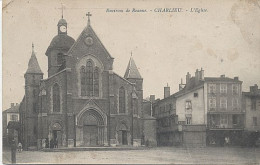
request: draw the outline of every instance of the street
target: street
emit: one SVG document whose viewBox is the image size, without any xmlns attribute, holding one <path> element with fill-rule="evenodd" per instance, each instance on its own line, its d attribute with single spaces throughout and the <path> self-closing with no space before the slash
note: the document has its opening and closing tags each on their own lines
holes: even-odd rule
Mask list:
<svg viewBox="0 0 260 165">
<path fill-rule="evenodd" d="M 77 151 L 55 152 L 29 151 L 24 151 L 21 153 L 17 153 L 17 163 L 33 163 L 31 164 L 40 163 L 46 163 L 69 164 L 67 163 L 76 164 L 102 164 L 106 163 L 115 164 L 260 164 L 260 148 L 238 148 L 234 147 L 230 148 L 226 147 L 217 147 L 195 148 L 185 148 L 163 147 L 157 147 L 159 148 L 154 148 L 142 150 L 134 150 L 112 151 Z M 10 163 L 10 151 L 3 151 L 3 163 Z"/>
</svg>

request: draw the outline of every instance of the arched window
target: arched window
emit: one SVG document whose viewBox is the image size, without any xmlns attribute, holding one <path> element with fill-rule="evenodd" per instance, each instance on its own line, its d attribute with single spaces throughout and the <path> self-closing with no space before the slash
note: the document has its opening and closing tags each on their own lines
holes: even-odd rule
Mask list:
<svg viewBox="0 0 260 165">
<path fill-rule="evenodd" d="M 59 85 L 58 84 L 54 84 L 53 89 L 53 112 L 60 112 L 60 92 Z"/>
<path fill-rule="evenodd" d="M 89 60 L 88 62 L 87 60 L 86 66 L 82 66 L 80 69 L 80 73 L 81 89 L 81 96 L 88 96 L 93 97 L 91 96 L 98 97 L 99 97 L 99 86 L 100 76 L 99 78 L 100 73 L 100 69 L 96 66 L 95 68 L 95 66 L 91 60 Z"/>
<path fill-rule="evenodd" d="M 99 70 L 97 66 L 94 71 L 94 96 L 97 97 L 99 96 Z"/>
<path fill-rule="evenodd" d="M 80 71 L 81 81 L 81 94 L 82 96 L 86 96 L 86 73 L 85 68 L 86 67 L 82 66 Z"/>
<path fill-rule="evenodd" d="M 93 65 L 91 61 L 89 61 L 87 62 L 86 71 L 86 80 L 87 92 L 87 96 L 93 96 Z"/>
<path fill-rule="evenodd" d="M 125 103 L 125 91 L 123 87 L 122 86 L 119 90 L 119 113 L 125 113 L 125 108 L 126 110 Z"/>
</svg>

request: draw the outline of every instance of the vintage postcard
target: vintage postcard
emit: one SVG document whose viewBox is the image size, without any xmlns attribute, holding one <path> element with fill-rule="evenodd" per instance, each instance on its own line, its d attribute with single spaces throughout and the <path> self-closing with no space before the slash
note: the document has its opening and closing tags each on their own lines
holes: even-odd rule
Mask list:
<svg viewBox="0 0 260 165">
<path fill-rule="evenodd" d="M 2 124 L 2 163 L 43 164 L 260 164 L 260 33 L 260 0 L 160 0 L 106 0 L 97 1 L 91 0 L 4 0 L 2 7 L 2 60 L 3 87 Z"/>
</svg>

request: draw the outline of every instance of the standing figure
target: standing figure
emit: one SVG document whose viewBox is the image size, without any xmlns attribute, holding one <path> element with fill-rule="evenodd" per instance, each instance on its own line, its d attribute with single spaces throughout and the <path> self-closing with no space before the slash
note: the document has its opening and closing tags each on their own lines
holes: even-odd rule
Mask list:
<svg viewBox="0 0 260 165">
<path fill-rule="evenodd" d="M 49 140 L 50 139 L 46 138 L 45 145 L 46 143 L 45 148 L 49 148 Z"/>
<path fill-rule="evenodd" d="M 50 148 L 53 149 L 54 147 L 54 140 L 52 138 L 50 141 Z"/>
<path fill-rule="evenodd" d="M 42 139 L 42 148 L 46 148 L 46 139 Z"/>
<path fill-rule="evenodd" d="M 230 141 L 229 137 L 225 137 L 225 145 L 228 146 Z"/>
<path fill-rule="evenodd" d="M 22 145 L 20 141 L 18 144 L 18 152 L 21 152 L 22 150 Z"/>
<path fill-rule="evenodd" d="M 54 148 L 58 148 L 58 140 L 57 137 L 54 141 Z"/>
</svg>

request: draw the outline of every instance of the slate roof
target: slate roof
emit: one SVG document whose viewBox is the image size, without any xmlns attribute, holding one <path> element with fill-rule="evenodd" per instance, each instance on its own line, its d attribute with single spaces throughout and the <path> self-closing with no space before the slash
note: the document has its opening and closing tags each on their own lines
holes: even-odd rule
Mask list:
<svg viewBox="0 0 260 165">
<path fill-rule="evenodd" d="M 200 80 L 197 82 L 196 83 L 195 77 L 191 77 L 189 83 L 185 85 L 185 86 L 182 90 L 178 91 L 177 92 L 173 94 L 168 97 L 164 98 L 160 100 L 160 99 L 155 100 L 155 103 L 163 102 L 164 101 L 171 98 L 176 98 L 199 88 L 203 87 L 205 82 L 237 82 L 241 83 L 242 81 L 226 77 L 204 77 L 204 80 Z M 245 94 L 249 95 L 249 91 L 248 93 L 244 92 Z M 258 90 L 259 92 L 259 96 L 260 94 L 260 90 Z"/>
<path fill-rule="evenodd" d="M 28 64 L 28 68 L 26 72 L 27 73 L 38 73 L 43 74 L 43 72 L 41 70 L 34 51 L 33 49 L 31 57 Z"/>
<path fill-rule="evenodd" d="M 56 48 L 60 49 L 58 48 L 62 49 L 66 49 L 69 50 L 74 43 L 75 41 L 74 39 L 66 34 L 59 34 L 55 36 L 52 40 L 45 54 L 47 57 L 49 52 L 50 51 L 55 48 L 58 49 Z"/>
<path fill-rule="evenodd" d="M 16 105 L 13 106 L 15 107 L 10 107 L 10 108 L 2 112 L 9 113 L 19 113 L 19 110 L 20 104 Z"/>
<path fill-rule="evenodd" d="M 61 18 L 58 22 L 58 26 L 60 24 L 67 24 L 67 21 L 66 20 L 62 18 L 62 20 Z"/>
<path fill-rule="evenodd" d="M 231 79 L 233 78 L 223 77 L 205 77 L 204 80 L 207 81 L 231 81 L 229 82 L 233 81 L 242 82 L 242 81 Z"/>
<path fill-rule="evenodd" d="M 200 80 L 196 83 L 195 77 L 191 77 L 190 80 L 189 84 L 188 85 L 186 84 L 184 88 L 180 91 L 176 92 L 178 93 L 172 94 L 176 96 L 176 95 L 180 95 L 191 91 L 204 85 L 204 82 L 217 82 L 215 81 L 224 82 L 242 82 L 242 81 L 231 79 L 233 78 L 223 77 L 205 77 L 204 80 Z"/>
<path fill-rule="evenodd" d="M 142 79 L 142 78 L 134 61 L 132 57 L 131 57 L 128 64 L 124 77 L 124 78 L 128 79 L 126 78 L 133 78 Z"/>
</svg>

